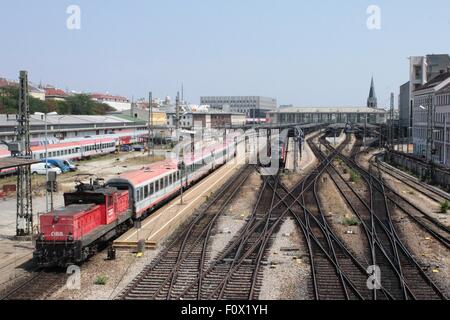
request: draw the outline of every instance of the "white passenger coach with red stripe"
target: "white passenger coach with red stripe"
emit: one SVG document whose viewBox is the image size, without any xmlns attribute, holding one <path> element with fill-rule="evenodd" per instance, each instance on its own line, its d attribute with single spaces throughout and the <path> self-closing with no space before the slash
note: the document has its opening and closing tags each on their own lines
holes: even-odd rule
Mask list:
<svg viewBox="0 0 450 320">
<path fill-rule="evenodd" d="M 175 160 L 168 160 L 148 165 L 142 169 L 125 173 L 108 181 L 107 186 L 116 188 L 120 190 L 128 190 L 134 216 L 136 219 L 148 214 L 154 209 L 176 195 L 181 190 L 181 178 L 183 178 L 183 188 L 187 188 L 192 184 L 207 175 L 218 167 L 224 164 L 236 156 L 236 149 L 235 142 L 230 140 L 225 143 L 221 143 L 212 147 L 205 148 L 197 155 L 184 156 L 184 162 L 186 166 L 185 172 L 183 177 L 181 177 L 182 173 L 178 168 L 178 162 Z"/>
</svg>

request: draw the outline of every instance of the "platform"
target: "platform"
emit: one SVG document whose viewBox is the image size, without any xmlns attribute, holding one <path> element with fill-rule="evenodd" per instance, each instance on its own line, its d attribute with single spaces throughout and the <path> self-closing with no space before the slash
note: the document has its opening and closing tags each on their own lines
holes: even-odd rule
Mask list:
<svg viewBox="0 0 450 320">
<path fill-rule="evenodd" d="M 180 197 L 176 198 L 166 205 L 154 213 L 148 218 L 142 222 L 141 229 L 137 229 L 133 228 L 116 240 L 113 244 L 114 248 L 121 249 L 136 249 L 139 241 L 145 241 L 145 245 L 146 249 L 156 249 L 159 243 L 166 238 L 167 235 L 174 231 L 200 207 L 212 193 L 216 191 L 231 177 L 238 171 L 242 164 L 234 159 L 214 172 L 192 187 L 183 193 L 183 205 L 180 204 Z"/>
</svg>

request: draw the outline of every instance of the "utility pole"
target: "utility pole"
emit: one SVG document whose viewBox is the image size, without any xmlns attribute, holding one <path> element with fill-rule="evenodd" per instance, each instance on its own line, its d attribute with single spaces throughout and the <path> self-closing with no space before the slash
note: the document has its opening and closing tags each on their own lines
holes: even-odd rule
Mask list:
<svg viewBox="0 0 450 320">
<path fill-rule="evenodd" d="M 394 93 L 391 93 L 390 100 L 390 115 L 389 134 L 389 148 L 392 149 L 393 149 L 394 145 L 394 100 L 395 102 Z"/>
<path fill-rule="evenodd" d="M 154 132 L 153 113 L 153 103 L 152 92 L 150 92 L 149 95 L 149 110 L 148 129 L 148 156 L 154 156 Z"/>
<path fill-rule="evenodd" d="M 181 93 L 177 92 L 176 103 L 176 126 L 177 134 L 178 136 L 178 131 L 180 127 L 179 125 L 180 117 L 180 94 Z"/>
<path fill-rule="evenodd" d="M 31 177 L 31 170 L 29 165 L 17 168 L 17 205 L 16 228 L 16 236 L 28 236 L 32 234 L 33 223 Z M 20 77 L 19 100 L 19 107 L 17 119 L 18 124 L 17 131 L 17 140 L 19 144 L 18 153 L 14 156 L 24 159 L 31 159 L 30 134 L 30 113 L 28 93 L 28 75 L 26 71 L 20 71 Z"/>
<path fill-rule="evenodd" d="M 426 153 L 426 161 L 428 165 L 427 179 L 432 180 L 433 178 L 434 165 L 433 161 L 434 145 L 434 114 L 433 97 L 431 92 L 427 100 L 427 108 L 421 107 L 427 111 L 427 130 Z"/>
<path fill-rule="evenodd" d="M 181 93 L 181 102 L 184 102 L 184 85 L 182 82 Z"/>
<path fill-rule="evenodd" d="M 443 141 L 444 145 L 443 150 L 443 163 L 445 167 L 447 164 L 447 118 L 448 114 L 446 112 L 444 115 L 444 134 Z"/>
<path fill-rule="evenodd" d="M 364 118 L 365 120 L 364 127 L 364 131 L 363 144 L 364 150 L 366 147 L 366 138 L 367 122 L 367 113 Z"/>
</svg>

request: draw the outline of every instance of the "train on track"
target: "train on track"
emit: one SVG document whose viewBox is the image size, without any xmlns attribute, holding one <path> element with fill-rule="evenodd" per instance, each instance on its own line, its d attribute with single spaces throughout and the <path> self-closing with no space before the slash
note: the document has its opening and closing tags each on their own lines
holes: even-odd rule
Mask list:
<svg viewBox="0 0 450 320">
<path fill-rule="evenodd" d="M 131 132 L 125 131 L 120 133 L 72 138 L 62 140 L 48 139 L 47 150 L 46 149 L 44 140 L 36 140 L 31 143 L 32 158 L 35 160 L 41 160 L 46 158 L 46 150 L 48 155 L 48 159 L 63 160 L 82 160 L 115 152 L 120 145 L 129 145 L 143 142 L 149 133 L 141 132 Z M 16 167 L 0 170 L 0 176 L 5 175 L 16 173 Z M 0 158 L 6 158 L 11 156 L 10 150 L 5 148 L 0 149 Z"/>
<path fill-rule="evenodd" d="M 92 180 L 87 184 L 79 183 L 74 192 L 64 194 L 64 207 L 60 208 L 48 213 L 40 215 L 40 232 L 36 241 L 36 248 L 33 256 L 36 264 L 40 266 L 64 266 L 82 263 L 98 252 L 99 248 L 106 245 L 113 239 L 122 234 L 132 226 L 136 220 L 141 220 L 147 217 L 156 209 L 175 197 L 182 188 L 186 189 L 210 173 L 236 156 L 236 142 L 233 138 L 224 142 L 205 148 L 194 154 L 185 155 L 181 164 L 175 160 L 166 160 L 148 165 L 138 170 L 128 172 L 111 179 L 105 183 Z"/>
</svg>

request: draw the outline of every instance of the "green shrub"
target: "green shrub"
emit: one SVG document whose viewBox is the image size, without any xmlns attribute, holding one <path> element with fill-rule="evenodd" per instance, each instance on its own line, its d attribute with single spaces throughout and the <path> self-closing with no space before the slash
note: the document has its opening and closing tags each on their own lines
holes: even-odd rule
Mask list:
<svg viewBox="0 0 450 320">
<path fill-rule="evenodd" d="M 440 212 L 443 213 L 447 213 L 448 209 L 449 211 L 450 206 L 449 202 L 446 200 L 442 203 L 441 204 Z"/>
<path fill-rule="evenodd" d="M 353 171 L 351 171 L 350 174 L 350 180 L 351 182 L 355 182 L 359 181 L 360 176 L 359 175 L 357 172 Z"/>
<path fill-rule="evenodd" d="M 360 222 L 359 219 L 355 216 L 353 216 L 349 217 L 347 216 L 343 218 L 342 223 L 346 226 L 358 226 Z"/>
<path fill-rule="evenodd" d="M 105 276 L 99 276 L 96 278 L 95 285 L 106 285 L 108 278 Z"/>
</svg>

